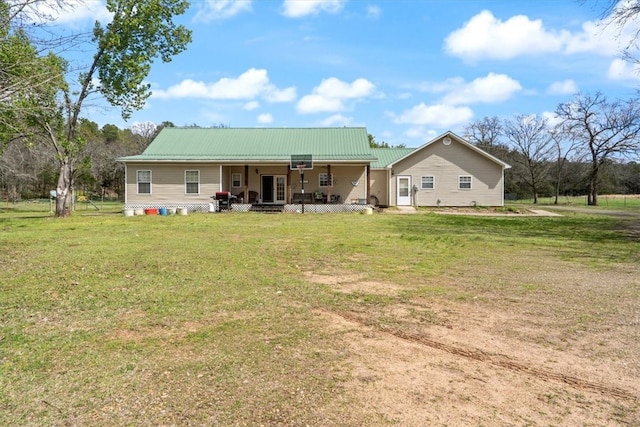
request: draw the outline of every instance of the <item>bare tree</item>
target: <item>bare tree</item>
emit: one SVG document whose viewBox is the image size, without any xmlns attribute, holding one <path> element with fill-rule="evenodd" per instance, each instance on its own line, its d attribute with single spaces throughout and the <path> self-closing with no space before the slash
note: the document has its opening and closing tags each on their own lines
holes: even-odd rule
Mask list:
<svg viewBox="0 0 640 427">
<path fill-rule="evenodd" d="M 533 202 L 537 205 L 540 187 L 547 174 L 549 166 L 549 158 L 554 147 L 549 128 L 547 119 L 543 117 L 534 115 L 518 115 L 511 119 L 505 120 L 504 125 L 504 134 L 518 154 L 515 160 L 522 165 L 526 171 L 524 178 L 526 183 L 530 188 L 533 194 Z"/>
<path fill-rule="evenodd" d="M 483 119 L 473 122 L 466 126 L 463 132 L 463 136 L 470 142 L 482 148 L 486 148 L 494 146 L 498 144 L 500 136 L 502 135 L 503 130 L 501 122 L 499 118 L 495 116 L 491 117 L 484 117 Z"/>
<path fill-rule="evenodd" d="M 640 134 L 640 102 L 636 99 L 609 102 L 602 93 L 598 92 L 594 95 L 584 94 L 577 94 L 572 101 L 559 105 L 556 111 L 557 116 L 561 119 L 563 128 L 586 154 L 590 164 L 590 171 L 588 177 L 588 193 L 587 204 L 592 205 L 598 205 L 598 188 L 601 169 L 608 161 L 622 158 L 632 155 L 636 155 L 640 145 L 638 138 Z"/>
<path fill-rule="evenodd" d="M 152 140 L 157 134 L 158 130 L 158 125 L 150 121 L 140 122 L 134 123 L 131 127 L 131 132 L 135 134 L 139 135 L 143 138 L 144 144 L 143 149 L 147 147 Z"/>
<path fill-rule="evenodd" d="M 609 0 L 608 4 L 605 8 L 605 19 L 603 19 L 603 25 L 616 27 L 618 31 L 618 38 L 622 38 L 625 45 L 621 53 L 622 58 L 627 61 L 636 64 L 640 63 L 640 58 L 636 57 L 640 46 L 639 42 L 640 34 L 640 26 L 638 26 L 638 18 L 640 14 L 640 0 Z"/>
<path fill-rule="evenodd" d="M 553 141 L 556 156 L 555 175 L 555 190 L 554 203 L 555 205 L 559 204 L 559 199 L 561 188 L 561 183 L 563 182 L 564 170 L 570 154 L 575 151 L 577 144 L 577 140 L 573 139 L 571 134 L 563 131 L 562 126 L 560 124 L 550 131 L 550 135 Z"/>
</svg>

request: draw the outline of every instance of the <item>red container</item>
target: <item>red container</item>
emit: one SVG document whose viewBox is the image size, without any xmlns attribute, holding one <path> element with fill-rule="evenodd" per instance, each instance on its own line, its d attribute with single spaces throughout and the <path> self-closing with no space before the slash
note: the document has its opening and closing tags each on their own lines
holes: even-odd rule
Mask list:
<svg viewBox="0 0 640 427">
<path fill-rule="evenodd" d="M 147 208 L 149 209 L 144 209 L 145 214 L 148 215 L 157 215 L 158 213 L 158 209 L 152 208 Z"/>
</svg>

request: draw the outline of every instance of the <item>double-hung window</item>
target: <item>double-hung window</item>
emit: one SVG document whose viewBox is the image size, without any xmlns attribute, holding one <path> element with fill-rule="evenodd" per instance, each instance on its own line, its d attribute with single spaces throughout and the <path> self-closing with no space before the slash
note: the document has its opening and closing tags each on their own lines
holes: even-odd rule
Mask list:
<svg viewBox="0 0 640 427">
<path fill-rule="evenodd" d="M 151 170 L 137 170 L 137 194 L 151 194 Z"/>
<path fill-rule="evenodd" d="M 470 176 L 459 176 L 459 189 L 471 189 L 472 187 L 472 177 Z"/>
<path fill-rule="evenodd" d="M 424 189 L 434 189 L 435 187 L 435 180 L 434 176 L 422 176 L 421 179 L 421 188 Z"/>
<path fill-rule="evenodd" d="M 199 194 L 199 170 L 185 170 L 185 190 L 186 194 Z"/>
<path fill-rule="evenodd" d="M 233 173 L 232 176 L 232 187 L 235 188 L 240 188 L 242 185 L 241 177 L 241 173 Z"/>
<path fill-rule="evenodd" d="M 322 187 L 332 187 L 333 181 L 333 174 L 329 175 L 328 173 L 320 173 L 319 176 L 319 186 Z"/>
</svg>

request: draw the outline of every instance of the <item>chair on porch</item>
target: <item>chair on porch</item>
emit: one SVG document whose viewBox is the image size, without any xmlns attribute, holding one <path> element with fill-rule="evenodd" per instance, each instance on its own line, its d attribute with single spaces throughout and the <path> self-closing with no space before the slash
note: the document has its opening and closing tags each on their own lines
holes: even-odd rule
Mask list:
<svg viewBox="0 0 640 427">
<path fill-rule="evenodd" d="M 255 191 L 249 191 L 248 197 L 248 201 L 244 201 L 244 192 L 241 192 L 236 195 L 238 201 L 239 200 L 243 200 L 242 203 L 246 203 L 253 204 L 257 203 L 258 197 L 258 193 Z"/>
<path fill-rule="evenodd" d="M 327 200 L 327 198 L 325 194 L 321 191 L 318 190 L 313 193 L 314 201 L 314 203 L 318 204 L 319 203 L 326 204 Z"/>
</svg>

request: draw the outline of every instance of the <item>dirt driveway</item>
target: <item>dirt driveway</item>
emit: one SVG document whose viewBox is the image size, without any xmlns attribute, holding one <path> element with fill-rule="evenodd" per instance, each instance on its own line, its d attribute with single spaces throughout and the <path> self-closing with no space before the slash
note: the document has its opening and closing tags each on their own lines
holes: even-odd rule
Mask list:
<svg viewBox="0 0 640 427">
<path fill-rule="evenodd" d="M 351 377 L 346 390 L 359 404 L 353 408 L 354 417 L 375 414 L 380 425 L 419 426 L 534 426 L 567 425 L 584 426 L 640 426 L 640 267 L 600 271 L 536 253 L 535 258 L 518 260 L 510 271 L 496 270 L 452 272 L 451 277 L 433 279 L 435 283 L 470 292 L 476 291 L 476 296 L 470 299 L 434 295 L 410 299 L 378 311 L 342 312 L 317 312 L 318 319 L 327 323 L 344 342 Z M 353 274 L 310 274 L 309 278 L 342 293 L 396 295 L 403 291 L 403 284 L 372 282 Z M 477 286 L 476 274 L 488 278 L 487 286 Z"/>
</svg>

